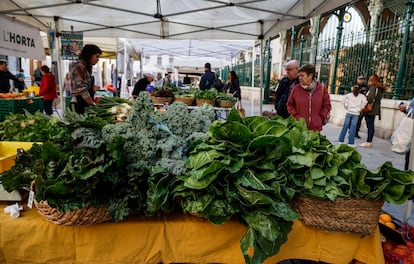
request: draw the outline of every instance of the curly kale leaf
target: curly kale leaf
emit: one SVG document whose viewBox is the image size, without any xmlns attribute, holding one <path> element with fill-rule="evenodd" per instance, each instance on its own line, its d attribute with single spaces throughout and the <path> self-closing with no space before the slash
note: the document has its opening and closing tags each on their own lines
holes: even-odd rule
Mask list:
<svg viewBox="0 0 414 264">
<path fill-rule="evenodd" d="M 13 166 L 8 170 L 3 172 L 0 179 L 5 190 L 9 192 L 25 187 L 29 187 L 34 178 L 39 174 L 42 175 L 45 173 L 45 168 L 43 160 L 40 157 L 42 150 L 42 145 L 34 143 L 31 149 L 26 152 L 22 149 L 17 149 L 17 152 L 14 166 Z"/>
</svg>

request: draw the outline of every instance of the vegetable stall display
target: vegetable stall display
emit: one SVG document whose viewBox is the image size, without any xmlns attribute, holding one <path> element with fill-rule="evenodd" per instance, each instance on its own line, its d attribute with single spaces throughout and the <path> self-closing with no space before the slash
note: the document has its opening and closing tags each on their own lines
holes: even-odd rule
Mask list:
<svg viewBox="0 0 414 264">
<path fill-rule="evenodd" d="M 57 143 L 53 138 L 33 148 L 16 160 L 15 166 L 1 178 L 7 191 L 36 182 L 36 200 L 46 200 L 54 207 L 62 211 L 70 211 L 89 205 L 107 208 L 115 222 L 129 215 L 158 215 L 175 211 L 180 211 L 207 218 L 211 223 L 220 224 L 235 218 L 248 228 L 239 243 L 246 263 L 262 263 L 266 258 L 275 254 L 286 240 L 294 222 L 299 216 L 291 206 L 292 199 L 298 195 L 333 201 L 339 197 L 383 200 L 393 203 L 403 203 L 414 195 L 414 172 L 397 170 L 388 162 L 374 171 L 369 171 L 361 162 L 361 156 L 357 150 L 346 145 L 332 145 L 327 139 L 316 132 L 307 130 L 304 121 L 297 122 L 294 118 L 284 119 L 277 117 L 271 119 L 257 116 L 242 118 L 233 107 L 226 120 L 214 121 L 214 109 L 206 105 L 189 112 L 183 103 L 173 103 L 164 111 L 154 111 L 148 93 L 141 93 L 133 105 L 125 122 L 110 122 L 95 115 L 80 115 L 68 112 L 59 124 L 70 144 Z"/>
</svg>

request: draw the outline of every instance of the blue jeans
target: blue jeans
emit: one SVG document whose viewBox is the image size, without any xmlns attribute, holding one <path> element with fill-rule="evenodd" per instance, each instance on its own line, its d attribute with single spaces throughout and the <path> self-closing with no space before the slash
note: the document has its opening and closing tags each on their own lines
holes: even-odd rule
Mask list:
<svg viewBox="0 0 414 264">
<path fill-rule="evenodd" d="M 353 114 L 347 113 L 345 117 L 344 123 L 341 131 L 339 137 L 338 141 L 340 142 L 344 142 L 345 137 L 348 130 L 349 128 L 348 144 L 355 144 L 355 133 L 359 117 L 359 115 L 355 115 Z"/>
<path fill-rule="evenodd" d="M 375 127 L 374 123 L 376 115 L 365 115 L 366 124 L 368 132 L 367 138 L 366 142 L 372 142 L 374 134 L 375 134 Z"/>
</svg>

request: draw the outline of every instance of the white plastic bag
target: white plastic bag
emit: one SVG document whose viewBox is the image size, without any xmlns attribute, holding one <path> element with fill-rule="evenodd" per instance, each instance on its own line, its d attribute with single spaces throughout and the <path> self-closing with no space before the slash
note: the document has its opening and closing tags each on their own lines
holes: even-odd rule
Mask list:
<svg viewBox="0 0 414 264">
<path fill-rule="evenodd" d="M 409 116 L 411 116 L 411 112 L 410 111 L 403 119 L 396 130 L 395 130 L 390 139 L 392 145 L 391 150 L 397 153 L 402 154 L 403 154 L 409 151 L 411 143 L 413 126 L 414 120 Z"/>
</svg>

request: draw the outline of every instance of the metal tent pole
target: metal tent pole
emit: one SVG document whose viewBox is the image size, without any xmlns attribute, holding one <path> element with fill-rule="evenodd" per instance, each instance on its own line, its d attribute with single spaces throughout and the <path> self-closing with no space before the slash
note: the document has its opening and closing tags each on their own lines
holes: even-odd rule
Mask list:
<svg viewBox="0 0 414 264">
<path fill-rule="evenodd" d="M 254 112 L 254 107 L 253 92 L 255 85 L 255 69 L 256 51 L 256 47 L 254 42 L 253 47 L 252 56 L 251 75 L 251 110 L 252 115 Z"/>
<path fill-rule="evenodd" d="M 264 61 L 263 57 L 264 55 L 263 38 L 261 38 L 260 41 L 260 47 L 261 51 L 260 58 L 260 92 L 259 105 L 260 103 L 259 111 L 259 115 L 261 115 L 262 114 L 262 110 L 263 106 L 262 107 L 263 101 L 263 79 L 264 65 Z"/>
</svg>

